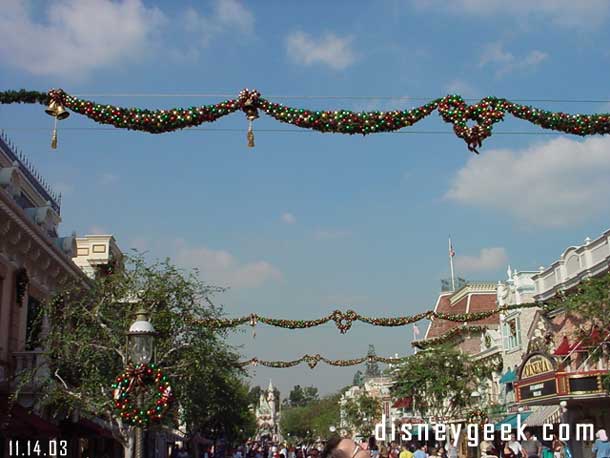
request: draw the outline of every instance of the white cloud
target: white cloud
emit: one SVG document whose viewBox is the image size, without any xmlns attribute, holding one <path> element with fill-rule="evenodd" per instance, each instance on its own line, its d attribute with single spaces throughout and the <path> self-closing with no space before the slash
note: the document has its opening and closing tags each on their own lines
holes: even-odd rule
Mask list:
<svg viewBox="0 0 610 458">
<path fill-rule="evenodd" d="M 288 36 L 286 40 L 286 48 L 289 55 L 296 63 L 307 66 L 315 64 L 321 64 L 326 65 L 335 70 L 341 70 L 346 68 L 355 62 L 356 56 L 352 48 L 352 37 L 340 37 L 332 33 L 328 33 L 317 40 L 310 35 L 301 31 L 295 31 Z"/>
<path fill-rule="evenodd" d="M 537 50 L 533 50 L 526 55 L 520 58 L 516 57 L 511 53 L 505 50 L 503 44 L 499 42 L 495 42 L 487 45 L 481 54 L 479 62 L 479 66 L 483 67 L 489 65 L 496 67 L 496 76 L 503 76 L 510 73 L 532 69 L 544 61 L 549 57 L 547 53 Z"/>
<path fill-rule="evenodd" d="M 240 2 L 236 0 L 216 0 L 212 11 L 208 16 L 200 13 L 192 7 L 187 8 L 183 16 L 183 21 L 186 31 L 194 36 L 199 45 L 207 46 L 214 37 L 224 32 L 238 32 L 249 35 L 254 33 L 254 15 Z M 196 49 L 191 48 L 188 54 L 197 54 Z"/>
<path fill-rule="evenodd" d="M 319 229 L 315 232 L 314 236 L 316 240 L 325 240 L 340 239 L 348 237 L 352 234 L 350 230 L 332 229 Z"/>
<path fill-rule="evenodd" d="M 478 256 L 455 256 L 455 266 L 457 271 L 464 274 L 478 272 L 492 271 L 507 264 L 508 258 L 505 249 L 502 247 L 494 247 L 481 249 Z"/>
<path fill-rule="evenodd" d="M 458 94 L 465 98 L 473 98 L 477 97 L 481 93 L 470 84 L 462 80 L 456 79 L 448 83 L 445 87 L 446 92 L 450 94 Z"/>
<path fill-rule="evenodd" d="M 175 254 L 175 263 L 188 268 L 197 268 L 203 281 L 207 283 L 234 288 L 252 288 L 260 286 L 268 281 L 275 281 L 282 278 L 281 272 L 267 261 L 258 261 L 247 263 L 243 263 L 238 260 L 229 252 L 222 250 L 213 250 L 204 246 L 198 246 L 192 247 L 179 240 Z"/>
<path fill-rule="evenodd" d="M 71 194 L 74 189 L 73 185 L 64 181 L 60 181 L 55 183 L 51 186 L 52 190 L 64 196 Z"/>
<path fill-rule="evenodd" d="M 284 223 L 289 224 L 295 224 L 296 222 L 296 218 L 292 213 L 286 212 L 281 215 L 281 219 Z"/>
<path fill-rule="evenodd" d="M 109 185 L 117 183 L 119 178 L 118 175 L 117 175 L 113 173 L 108 172 L 100 174 L 99 178 L 100 184 L 105 185 Z"/>
<path fill-rule="evenodd" d="M 141 0 L 127 0 L 115 2 L 100 0 L 65 0 L 35 4 L 47 6 L 42 17 L 38 18 L 38 11 L 22 0 L 5 0 L 0 11 L 0 28 L 2 35 L 0 42 L 0 59 L 9 65 L 36 75 L 52 76 L 66 78 L 77 78 L 103 67 L 138 58 L 150 48 L 151 42 L 160 25 L 165 22 L 165 17 L 159 9 L 145 7 Z"/>
<path fill-rule="evenodd" d="M 105 228 L 105 227 L 97 225 L 92 225 L 94 226 L 90 226 L 87 232 L 87 235 L 107 235 L 111 233 Z"/>
<path fill-rule="evenodd" d="M 484 155 L 471 158 L 465 166 L 457 172 L 445 197 L 461 204 L 496 210 L 508 214 L 529 225 L 545 227 L 556 227 L 582 223 L 589 218 L 607 214 L 610 209 L 610 201 L 604 197 L 610 194 L 610 137 L 591 137 L 581 141 L 562 137 L 542 143 L 521 150 L 502 149 L 487 151 Z"/>
<path fill-rule="evenodd" d="M 564 0 L 509 0 L 411 0 L 417 8 L 459 14 L 481 16 L 507 15 L 519 18 L 535 15 L 548 19 L 559 26 L 589 28 L 593 26 L 598 26 L 606 20 L 610 11 L 610 3 L 606 0 L 588 0 L 584 1 Z"/>
</svg>

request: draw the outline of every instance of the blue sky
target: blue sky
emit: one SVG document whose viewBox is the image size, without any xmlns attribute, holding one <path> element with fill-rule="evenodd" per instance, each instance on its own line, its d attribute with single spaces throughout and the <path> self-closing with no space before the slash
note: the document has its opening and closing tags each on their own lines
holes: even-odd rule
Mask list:
<svg viewBox="0 0 610 458">
<path fill-rule="evenodd" d="M 233 287 L 219 298 L 229 316 L 256 313 L 289 318 L 316 318 L 336 308 L 377 316 L 407 315 L 434 307 L 441 279 L 448 274 L 447 235 L 453 236 L 458 274 L 470 279 L 504 280 L 507 263 L 520 270 L 531 270 L 554 261 L 566 247 L 598 235 L 609 227 L 610 139 L 549 135 L 503 135 L 499 132 L 543 132 L 525 122 L 506 119 L 475 157 L 436 114 L 402 133 L 354 137 L 300 131 L 263 117 L 255 122 L 256 148 L 246 148 L 246 119 L 238 113 L 205 127 L 230 130 L 195 130 L 156 135 L 116 130 L 92 130 L 99 125 L 74 114 L 60 125 L 58 150 L 49 149 L 52 122 L 39 106 L 0 106 L 0 125 L 63 196 L 62 233 L 113 233 L 124 250 L 136 247 L 159 257 L 169 256 L 182 266 L 200 268 L 207 282 Z M 156 108 L 214 103 L 226 97 L 120 97 L 107 94 L 238 94 L 243 87 L 258 88 L 264 96 L 365 96 L 370 98 L 275 99 L 283 103 L 311 108 L 390 109 L 420 104 L 400 97 L 431 98 L 455 92 L 472 99 L 492 95 L 516 99 L 595 100 L 587 103 L 539 102 L 540 107 L 573 112 L 610 111 L 607 76 L 610 69 L 609 32 L 610 3 L 603 0 L 573 1 L 417 0 L 366 2 L 243 2 L 228 0 L 177 2 L 77 0 L 48 2 L 7 0 L 0 11 L 0 87 L 46 90 L 55 87 L 105 103 Z M 259 326 L 254 340 L 248 328 L 230 338 L 247 358 L 292 359 L 306 353 L 319 353 L 334 359 L 362 356 L 372 342 L 381 356 L 410 353 L 411 328 L 386 329 L 357 324 L 344 336 L 331 324 L 311 330 L 287 331 Z M 316 368 L 255 369 L 252 382 L 266 385 L 271 377 L 285 395 L 293 384 L 316 385 L 327 393 L 349 383 L 356 368 L 336 369 L 321 365 Z"/>
</svg>

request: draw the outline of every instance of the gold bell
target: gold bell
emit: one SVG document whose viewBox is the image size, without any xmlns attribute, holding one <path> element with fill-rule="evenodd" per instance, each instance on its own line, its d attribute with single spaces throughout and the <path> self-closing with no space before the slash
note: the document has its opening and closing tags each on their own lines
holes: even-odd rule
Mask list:
<svg viewBox="0 0 610 458">
<path fill-rule="evenodd" d="M 63 106 L 63 105 L 55 100 L 51 100 L 48 106 L 45 110 L 47 114 L 61 120 L 65 119 L 71 115 Z"/>
</svg>

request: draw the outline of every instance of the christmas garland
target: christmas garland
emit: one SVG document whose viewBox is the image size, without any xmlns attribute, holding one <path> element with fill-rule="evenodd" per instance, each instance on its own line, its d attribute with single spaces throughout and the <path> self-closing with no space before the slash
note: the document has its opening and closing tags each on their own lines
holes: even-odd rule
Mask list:
<svg viewBox="0 0 610 458">
<path fill-rule="evenodd" d="M 475 333 L 483 331 L 487 329 L 485 326 L 464 326 L 460 327 L 454 328 L 447 332 L 437 337 L 423 340 L 415 341 L 412 342 L 412 345 L 418 348 L 423 349 L 442 344 L 452 340 L 456 337 L 462 336 L 466 335 L 470 333 Z"/>
<path fill-rule="evenodd" d="M 254 366 L 262 366 L 274 368 L 288 368 L 296 366 L 304 362 L 308 364 L 311 369 L 315 368 L 319 362 L 323 362 L 331 366 L 338 367 L 345 367 L 357 365 L 367 362 L 380 362 L 388 364 L 404 362 L 410 356 L 400 357 L 384 357 L 373 355 L 352 359 L 329 359 L 318 354 L 311 355 L 305 354 L 300 358 L 288 361 L 277 361 L 261 360 L 255 357 L 247 360 L 236 363 L 239 367 Z"/>
<path fill-rule="evenodd" d="M 259 109 L 280 122 L 323 132 L 366 135 L 374 133 L 395 131 L 413 125 L 437 110 L 444 121 L 453 125 L 454 133 L 466 142 L 470 150 L 476 153 L 484 140 L 492 135 L 493 126 L 504 119 L 506 113 L 544 128 L 565 133 L 584 136 L 610 133 L 610 114 L 573 114 L 554 112 L 515 103 L 503 98 L 486 97 L 474 105 L 468 105 L 460 95 L 447 95 L 410 110 L 355 112 L 347 110 L 322 111 L 285 106 L 262 98 L 257 90 L 243 89 L 238 98 L 204 106 L 163 110 L 152 110 L 104 105 L 72 96 L 59 89 L 53 89 L 48 94 L 25 90 L 0 92 L 0 103 L 42 103 L 53 102 L 102 124 L 108 124 L 116 127 L 153 133 L 163 133 L 200 125 L 206 122 L 211 122 L 239 110 L 244 111 L 250 123 L 248 134 L 249 146 L 254 146 L 252 127 L 252 121 L 257 118 Z"/>
<path fill-rule="evenodd" d="M 358 321 L 376 326 L 389 327 L 396 327 L 408 325 L 426 319 L 437 319 L 455 322 L 476 322 L 498 314 L 525 308 L 540 307 L 539 303 L 522 304 L 502 306 L 490 311 L 451 314 L 440 312 L 428 311 L 409 316 L 397 317 L 370 317 L 361 315 L 353 310 L 345 311 L 335 310 L 322 318 L 311 320 L 280 319 L 261 316 L 253 313 L 248 316 L 233 318 L 214 318 L 198 320 L 196 323 L 212 329 L 222 329 L 236 327 L 247 323 L 254 328 L 260 322 L 271 326 L 289 329 L 303 329 L 315 327 L 333 321 L 341 333 L 345 334 L 351 327 L 354 322 Z"/>
<path fill-rule="evenodd" d="M 122 421 L 130 425 L 145 426 L 151 423 L 160 421 L 168 410 L 173 398 L 171 386 L 166 376 L 153 364 L 141 364 L 135 367 L 128 367 L 125 372 L 118 376 L 112 385 L 114 404 Z M 146 407 L 138 407 L 134 396 L 148 389 L 153 404 Z"/>
<path fill-rule="evenodd" d="M 414 355 L 410 355 L 402 357 L 385 357 L 374 355 L 368 355 L 363 357 L 351 359 L 330 359 L 318 354 L 306 354 L 295 360 L 284 361 L 262 360 L 255 357 L 250 359 L 238 362 L 237 366 L 241 367 L 252 366 L 263 366 L 273 368 L 289 368 L 294 367 L 304 362 L 312 369 L 316 367 L 320 361 L 334 367 L 345 367 L 358 365 L 367 362 L 378 362 L 388 364 L 401 364 Z M 474 362 L 474 365 L 480 368 L 489 368 L 490 364 L 490 358 Z M 492 364 L 497 365 L 496 357 L 494 356 Z"/>
</svg>

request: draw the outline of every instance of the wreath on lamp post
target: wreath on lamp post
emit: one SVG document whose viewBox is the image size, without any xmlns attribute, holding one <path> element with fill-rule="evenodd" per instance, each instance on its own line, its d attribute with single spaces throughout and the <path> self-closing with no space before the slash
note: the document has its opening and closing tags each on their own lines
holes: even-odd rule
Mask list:
<svg viewBox="0 0 610 458">
<path fill-rule="evenodd" d="M 122 421 L 128 425 L 145 426 L 151 423 L 160 421 L 168 411 L 173 398 L 172 389 L 167 377 L 155 364 L 142 364 L 135 366 L 130 366 L 120 375 L 116 379 L 112 385 L 114 404 Z M 138 406 L 137 397 L 142 393 L 146 398 L 142 405 Z"/>
<path fill-rule="evenodd" d="M 466 418 L 468 424 L 476 424 L 482 426 L 488 421 L 488 415 L 486 411 L 482 409 L 478 408 L 472 410 L 467 413 Z"/>
</svg>

